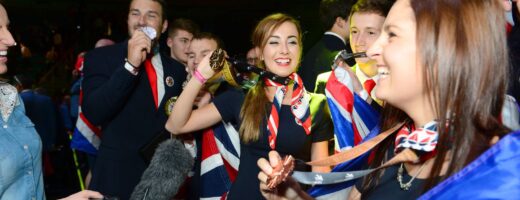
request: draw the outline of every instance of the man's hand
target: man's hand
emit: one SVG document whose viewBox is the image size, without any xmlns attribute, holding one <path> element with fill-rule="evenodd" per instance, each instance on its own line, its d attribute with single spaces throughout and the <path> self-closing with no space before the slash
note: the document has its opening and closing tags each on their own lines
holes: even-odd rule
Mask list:
<svg viewBox="0 0 520 200">
<path fill-rule="evenodd" d="M 140 30 L 136 30 L 131 37 L 128 42 L 127 58 L 129 63 L 133 66 L 135 67 L 139 67 L 144 60 L 146 59 L 146 55 L 150 53 L 151 51 L 152 42 L 150 38 L 142 31 Z"/>
</svg>

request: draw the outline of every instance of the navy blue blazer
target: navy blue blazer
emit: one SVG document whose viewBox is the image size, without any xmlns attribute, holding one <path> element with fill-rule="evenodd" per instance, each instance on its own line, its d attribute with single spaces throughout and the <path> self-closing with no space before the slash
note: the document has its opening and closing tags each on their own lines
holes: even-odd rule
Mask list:
<svg viewBox="0 0 520 200">
<path fill-rule="evenodd" d="M 144 146 L 160 133 L 165 131 L 165 125 L 167 118 L 164 107 L 170 97 L 178 96 L 182 90 L 182 86 L 187 74 L 184 66 L 165 54 L 160 54 L 163 66 L 165 94 L 157 110 L 156 109 L 150 84 L 143 63 L 136 77 L 123 67 L 127 53 L 127 41 L 115 45 L 94 49 L 86 54 L 84 65 L 83 95 L 82 110 L 86 117 L 94 124 L 102 127 L 102 137 L 93 173 L 90 189 L 96 190 L 106 195 L 116 196 L 122 199 L 128 199 L 134 188 L 138 183 L 143 172 L 147 166 L 145 160 L 140 156 L 139 149 Z M 173 77 L 173 87 L 166 84 L 166 77 Z"/>
<path fill-rule="evenodd" d="M 349 52 L 352 52 L 349 45 L 344 44 L 342 40 L 336 36 L 328 34 L 324 34 L 322 38 L 307 52 L 303 58 L 302 62 L 300 66 L 298 74 L 300 75 L 304 83 L 305 88 L 309 91 L 311 91 L 315 88 L 315 84 L 317 76 L 321 73 L 331 70 L 331 66 L 334 58 L 338 52 L 345 49 Z"/>
</svg>

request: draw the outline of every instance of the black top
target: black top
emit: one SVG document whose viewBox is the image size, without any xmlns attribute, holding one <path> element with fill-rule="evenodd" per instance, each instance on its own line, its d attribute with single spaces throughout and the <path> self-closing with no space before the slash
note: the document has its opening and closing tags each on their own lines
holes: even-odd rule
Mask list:
<svg viewBox="0 0 520 200">
<path fill-rule="evenodd" d="M 271 149 L 268 144 L 268 138 L 265 132 L 266 127 L 264 119 L 258 119 L 264 122 L 262 126 L 261 133 L 258 141 L 246 144 L 241 142 L 241 148 L 239 172 L 235 181 L 232 186 L 228 196 L 229 199 L 263 199 L 259 189 L 259 181 L 257 176 L 260 170 L 257 165 L 258 158 L 267 158 L 268 153 Z M 309 160 L 310 156 L 310 150 L 312 142 L 326 141 L 332 138 L 333 134 L 331 128 L 319 128 L 319 125 L 312 129 L 312 134 L 307 135 L 302 127 L 296 124 L 289 105 L 282 105 L 280 113 L 279 130 L 279 134 L 277 135 L 276 150 L 282 155 L 290 154 L 295 156 L 300 159 Z M 214 104 L 225 122 L 229 122 L 240 125 L 240 110 L 244 100 L 245 95 L 241 91 L 235 90 L 228 90 L 215 98 Z M 268 113 L 265 118 L 270 114 Z"/>
<path fill-rule="evenodd" d="M 367 192 L 362 191 L 363 185 L 363 179 L 359 179 L 355 184 L 356 189 L 362 193 L 362 200 L 376 200 L 380 199 L 391 200 L 404 200 L 408 199 L 413 200 L 417 199 L 423 192 L 424 185 L 427 179 L 423 179 L 415 178 L 411 183 L 411 187 L 407 191 L 400 188 L 400 185 L 397 179 L 397 174 L 400 164 L 396 164 L 385 169 L 378 183 L 375 187 L 372 185 L 370 190 Z M 415 174 L 409 175 L 405 167 L 403 166 L 402 182 L 404 184 L 409 182 Z M 394 157 L 393 144 L 387 153 L 389 159 Z"/>
</svg>

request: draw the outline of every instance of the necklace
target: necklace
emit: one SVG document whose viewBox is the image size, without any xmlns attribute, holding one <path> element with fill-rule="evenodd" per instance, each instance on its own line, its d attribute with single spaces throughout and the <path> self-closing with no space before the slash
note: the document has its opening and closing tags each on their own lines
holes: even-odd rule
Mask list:
<svg viewBox="0 0 520 200">
<path fill-rule="evenodd" d="M 425 165 L 424 162 L 422 165 L 415 175 L 406 183 L 403 183 L 403 176 L 402 176 L 404 169 L 403 170 L 404 163 L 401 163 L 400 167 L 399 167 L 397 175 L 397 179 L 399 183 L 401 189 L 407 191 L 409 190 L 412 184 L 411 184 L 414 179 L 420 174 Z"/>
</svg>

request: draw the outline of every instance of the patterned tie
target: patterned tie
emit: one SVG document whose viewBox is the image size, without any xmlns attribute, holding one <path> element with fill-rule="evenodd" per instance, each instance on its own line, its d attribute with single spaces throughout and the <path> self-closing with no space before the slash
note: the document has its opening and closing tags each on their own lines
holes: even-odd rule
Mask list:
<svg viewBox="0 0 520 200">
<path fill-rule="evenodd" d="M 371 93 L 376 84 L 374 80 L 373 79 L 370 79 L 366 80 L 363 84 L 363 86 L 367 92 L 370 97 L 371 95 Z"/>
<path fill-rule="evenodd" d="M 310 95 L 306 91 L 303 85 L 302 79 L 295 73 L 294 73 L 289 76 L 290 79 L 294 81 L 292 96 L 291 101 L 291 110 L 293 114 L 298 125 L 303 127 L 308 136 L 311 132 L 311 119 L 309 105 Z M 275 149 L 276 145 L 276 139 L 278 132 L 279 119 L 279 115 L 283 100 L 288 89 L 288 85 L 283 85 L 265 78 L 264 81 L 267 86 L 276 86 L 276 92 L 274 96 L 271 111 L 268 122 L 267 127 L 267 131 L 269 135 L 269 144 L 271 149 Z"/>
<path fill-rule="evenodd" d="M 157 79 L 157 75 L 155 70 L 152 64 L 151 59 L 152 58 L 147 58 L 145 61 L 145 69 L 148 77 L 152 92 L 156 109 L 158 108 L 158 98 Z"/>
</svg>

